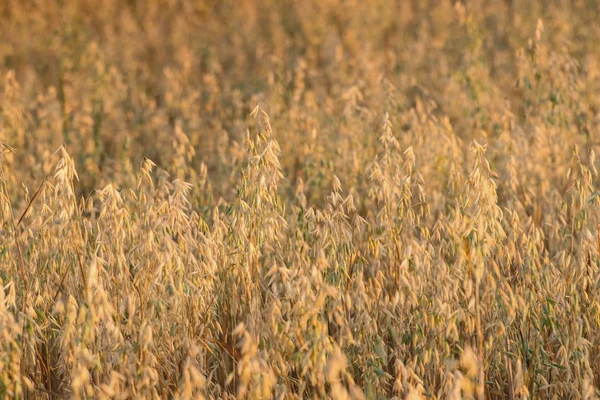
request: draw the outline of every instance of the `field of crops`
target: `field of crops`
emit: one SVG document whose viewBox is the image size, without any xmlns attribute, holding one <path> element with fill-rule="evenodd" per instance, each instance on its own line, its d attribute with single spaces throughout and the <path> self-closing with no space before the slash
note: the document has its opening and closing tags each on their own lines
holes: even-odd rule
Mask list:
<svg viewBox="0 0 600 400">
<path fill-rule="evenodd" d="M 367 0 L 0 0 L 0 398 L 30 399 L 390 399 L 600 399 L 600 180 L 596 155 L 600 149 L 600 4 L 594 0 Z"/>
</svg>

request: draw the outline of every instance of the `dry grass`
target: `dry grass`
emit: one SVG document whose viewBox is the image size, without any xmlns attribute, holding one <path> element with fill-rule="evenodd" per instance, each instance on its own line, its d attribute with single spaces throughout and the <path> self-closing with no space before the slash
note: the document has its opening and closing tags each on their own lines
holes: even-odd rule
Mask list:
<svg viewBox="0 0 600 400">
<path fill-rule="evenodd" d="M 600 146 L 600 7 L 590 0 L 532 1 L 469 0 L 465 5 L 448 1 L 338 0 L 168 0 L 142 1 L 98 0 L 7 1 L 0 1 L 0 391 L 0 398 L 56 399 L 209 398 L 457 399 L 462 398 L 600 398 L 600 202 L 596 155 Z"/>
</svg>

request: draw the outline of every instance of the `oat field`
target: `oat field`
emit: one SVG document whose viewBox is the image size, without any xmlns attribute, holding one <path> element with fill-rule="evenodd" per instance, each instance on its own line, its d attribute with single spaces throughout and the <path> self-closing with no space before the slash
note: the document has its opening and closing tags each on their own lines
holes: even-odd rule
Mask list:
<svg viewBox="0 0 600 400">
<path fill-rule="evenodd" d="M 600 185 L 598 153 L 600 145 L 600 5 L 596 0 L 122 0 L 3 0 L 0 9 L 0 399 L 600 399 Z"/>
</svg>

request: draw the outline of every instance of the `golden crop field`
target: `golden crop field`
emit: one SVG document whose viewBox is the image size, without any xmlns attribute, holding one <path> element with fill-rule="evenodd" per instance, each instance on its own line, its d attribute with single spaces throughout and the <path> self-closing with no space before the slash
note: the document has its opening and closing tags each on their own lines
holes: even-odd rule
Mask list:
<svg viewBox="0 0 600 400">
<path fill-rule="evenodd" d="M 2 0 L 0 10 L 0 399 L 511 399 L 600 399 L 600 181 L 597 156 L 600 144 L 600 4 L 593 0 L 116 0 Z"/>
</svg>

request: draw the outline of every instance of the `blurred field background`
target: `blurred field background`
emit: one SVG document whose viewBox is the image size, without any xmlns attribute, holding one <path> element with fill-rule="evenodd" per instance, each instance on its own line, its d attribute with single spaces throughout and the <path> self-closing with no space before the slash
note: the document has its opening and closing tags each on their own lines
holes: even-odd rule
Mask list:
<svg viewBox="0 0 600 400">
<path fill-rule="evenodd" d="M 600 145 L 600 4 L 592 0 L 471 0 L 460 2 L 437 0 L 152 0 L 0 0 L 0 322 L 0 398 L 53 399 L 263 398 L 400 399 L 600 399 L 600 201 L 596 154 Z"/>
</svg>

